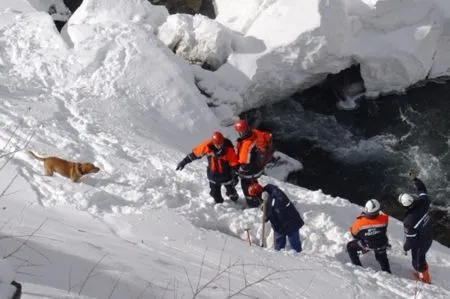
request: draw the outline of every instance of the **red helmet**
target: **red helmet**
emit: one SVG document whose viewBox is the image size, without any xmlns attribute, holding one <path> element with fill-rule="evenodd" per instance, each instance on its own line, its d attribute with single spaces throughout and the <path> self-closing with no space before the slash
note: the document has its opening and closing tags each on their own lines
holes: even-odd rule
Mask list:
<svg viewBox="0 0 450 299">
<path fill-rule="evenodd" d="M 249 127 L 248 122 L 245 120 L 238 120 L 235 124 L 234 126 L 236 131 L 239 133 L 244 133 L 248 131 Z"/>
<path fill-rule="evenodd" d="M 263 191 L 263 187 L 257 182 L 253 182 L 248 188 L 248 194 L 251 196 L 259 196 Z"/>
<path fill-rule="evenodd" d="M 224 137 L 221 133 L 216 131 L 216 132 L 213 133 L 212 138 L 212 143 L 217 146 L 222 146 L 224 142 Z"/>
</svg>

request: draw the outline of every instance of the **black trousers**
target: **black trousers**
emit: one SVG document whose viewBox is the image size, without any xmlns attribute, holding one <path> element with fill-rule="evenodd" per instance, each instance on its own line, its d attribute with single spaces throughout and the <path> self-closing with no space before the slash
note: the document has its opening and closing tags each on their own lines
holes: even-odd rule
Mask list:
<svg viewBox="0 0 450 299">
<path fill-rule="evenodd" d="M 413 268 L 417 271 L 419 272 L 423 272 L 427 269 L 426 254 L 430 247 L 431 247 L 432 241 L 431 239 L 428 243 L 427 241 L 428 244 L 424 244 L 424 246 L 418 248 L 414 248 L 411 250 L 412 264 Z"/>
<path fill-rule="evenodd" d="M 245 197 L 247 206 L 251 208 L 260 206 L 261 202 L 260 198 L 253 197 L 248 194 L 248 188 L 253 182 L 257 182 L 257 179 L 240 178 L 241 184 L 241 186 L 243 193 Z"/>
<path fill-rule="evenodd" d="M 222 184 L 220 183 L 216 183 L 211 181 L 209 182 L 210 190 L 210 194 L 213 198 L 216 204 L 217 203 L 223 203 L 224 200 L 222 196 L 221 190 Z M 225 184 L 226 194 L 229 198 L 229 199 L 233 201 L 237 201 L 238 197 L 237 191 L 232 183 L 228 184 Z"/>
<path fill-rule="evenodd" d="M 386 272 L 391 273 L 389 261 L 387 255 L 386 248 L 380 249 L 370 249 L 362 247 L 358 242 L 358 240 L 353 240 L 347 243 L 347 250 L 352 263 L 355 265 L 362 266 L 358 253 L 361 252 L 365 253 L 369 251 L 374 251 L 375 257 L 381 267 L 381 270 Z"/>
</svg>

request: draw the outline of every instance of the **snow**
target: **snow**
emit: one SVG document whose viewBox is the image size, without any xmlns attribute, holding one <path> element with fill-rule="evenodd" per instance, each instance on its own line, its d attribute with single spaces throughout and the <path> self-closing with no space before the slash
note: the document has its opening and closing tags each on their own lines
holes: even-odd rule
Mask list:
<svg viewBox="0 0 450 299">
<path fill-rule="evenodd" d="M 294 0 L 250 1 L 216 0 L 218 14 L 216 20 L 231 29 L 264 42 L 266 50 L 249 53 L 241 53 L 237 50 L 230 56 L 224 68 L 224 77 L 229 73 L 230 65 L 247 76 L 245 84 L 235 85 L 244 98 L 246 109 L 281 100 L 296 91 L 301 90 L 318 83 L 329 73 L 337 73 L 353 64 L 360 63 L 367 96 L 376 96 L 383 93 L 400 92 L 422 79 L 448 76 L 448 62 L 450 55 L 448 44 L 449 37 L 450 5 L 446 0 L 418 0 L 414 1 L 374 0 L 298 1 Z"/>
<path fill-rule="evenodd" d="M 193 16 L 184 14 L 172 15 L 167 18 L 165 23 L 158 28 L 158 38 L 179 56 L 192 63 L 196 63 L 201 65 L 207 63 L 211 68 L 216 69 L 225 62 L 232 51 L 232 37 L 228 29 L 213 20 L 198 14 Z"/>
<path fill-rule="evenodd" d="M 51 17 L 22 1 L 0 2 L 0 170 L 1 226 L 0 251 L 4 257 L 0 269 L 3 288 L 12 278 L 23 284 L 23 299 L 44 298 L 231 298 L 368 298 L 449 298 L 450 253 L 448 248 L 434 242 L 428 256 L 433 285 L 424 285 L 413 280 L 409 257 L 402 254 L 403 231 L 401 223 L 393 218 L 390 222 L 389 237 L 393 248 L 389 253 L 393 275 L 379 272 L 379 266 L 371 253 L 361 258 L 365 268 L 351 266 L 344 246 L 349 239 L 347 228 L 362 209 L 344 200 L 282 182 L 290 171 L 302 167 L 277 153 L 289 163 L 280 168 L 270 170 L 260 181 L 278 185 L 289 195 L 305 220 L 301 233 L 304 251 L 298 254 L 290 250 L 279 252 L 273 251 L 272 232 L 267 223 L 268 249 L 259 248 L 261 225 L 259 208 L 241 210 L 242 203 L 212 204 L 205 172 L 206 160 L 195 161 L 180 172 L 175 171 L 176 164 L 199 142 L 218 129 L 233 140 L 237 137 L 231 128 L 221 126 L 224 120 L 232 121 L 240 110 L 248 107 L 236 87 L 242 77 L 235 76 L 231 78 L 190 66 L 174 54 L 156 36 L 158 27 L 167 20 L 167 10 L 144 1 L 85 0 L 68 22 L 64 39 L 54 28 Z M 90 161 L 102 168 L 99 173 L 84 176 L 78 184 L 58 175 L 44 177 L 42 163 L 25 154 L 28 149 L 45 156 L 52 155 L 75 161 Z M 237 36 L 241 46 L 262 49 L 257 37 Z M 202 84 L 214 97 L 206 98 L 196 87 Z M 242 73 L 228 62 L 221 68 Z M 249 229 L 252 246 L 247 243 L 246 229 Z M 219 105 L 211 109 L 206 105 L 212 100 Z M 238 23 L 246 23 L 245 12 Z M 271 54 L 274 59 L 281 59 L 279 55 Z M 227 95 L 235 95 L 227 102 Z M 323 69 L 334 66 L 316 66 Z"/>
</svg>

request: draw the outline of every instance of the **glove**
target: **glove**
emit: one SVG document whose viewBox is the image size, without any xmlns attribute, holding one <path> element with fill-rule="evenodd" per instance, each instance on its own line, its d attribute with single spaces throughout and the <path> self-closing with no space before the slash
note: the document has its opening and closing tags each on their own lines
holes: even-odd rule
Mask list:
<svg viewBox="0 0 450 299">
<path fill-rule="evenodd" d="M 361 248 L 360 253 L 361 254 L 365 254 L 369 252 L 369 250 L 365 248 Z"/>
<path fill-rule="evenodd" d="M 403 246 L 403 250 L 405 254 L 406 256 L 407 254 L 407 253 L 409 249 L 409 248 L 406 247 L 406 242 Z"/>
<path fill-rule="evenodd" d="M 262 203 L 261 202 L 259 209 L 260 207 L 260 211 L 263 212 L 264 208 L 264 205 L 266 204 Z"/>
<path fill-rule="evenodd" d="M 408 172 L 408 178 L 411 180 L 415 180 L 413 179 L 417 178 L 417 174 L 415 172 L 411 171 Z"/>
<path fill-rule="evenodd" d="M 176 168 L 177 172 L 179 169 L 180 171 L 183 170 L 184 167 L 192 161 L 189 155 L 188 155 L 179 163 L 178 164 Z"/>
</svg>

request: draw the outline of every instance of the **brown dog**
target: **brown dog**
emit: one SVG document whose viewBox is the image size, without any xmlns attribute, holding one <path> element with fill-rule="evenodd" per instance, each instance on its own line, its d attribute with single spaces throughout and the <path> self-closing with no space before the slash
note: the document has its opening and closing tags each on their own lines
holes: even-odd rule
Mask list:
<svg viewBox="0 0 450 299">
<path fill-rule="evenodd" d="M 44 162 L 45 175 L 52 176 L 56 172 L 65 177 L 70 178 L 74 182 L 78 182 L 80 178 L 84 175 L 91 173 L 97 173 L 100 169 L 91 163 L 82 163 L 72 162 L 56 157 L 40 157 L 30 151 L 27 151 L 30 155 L 39 160 Z"/>
</svg>

